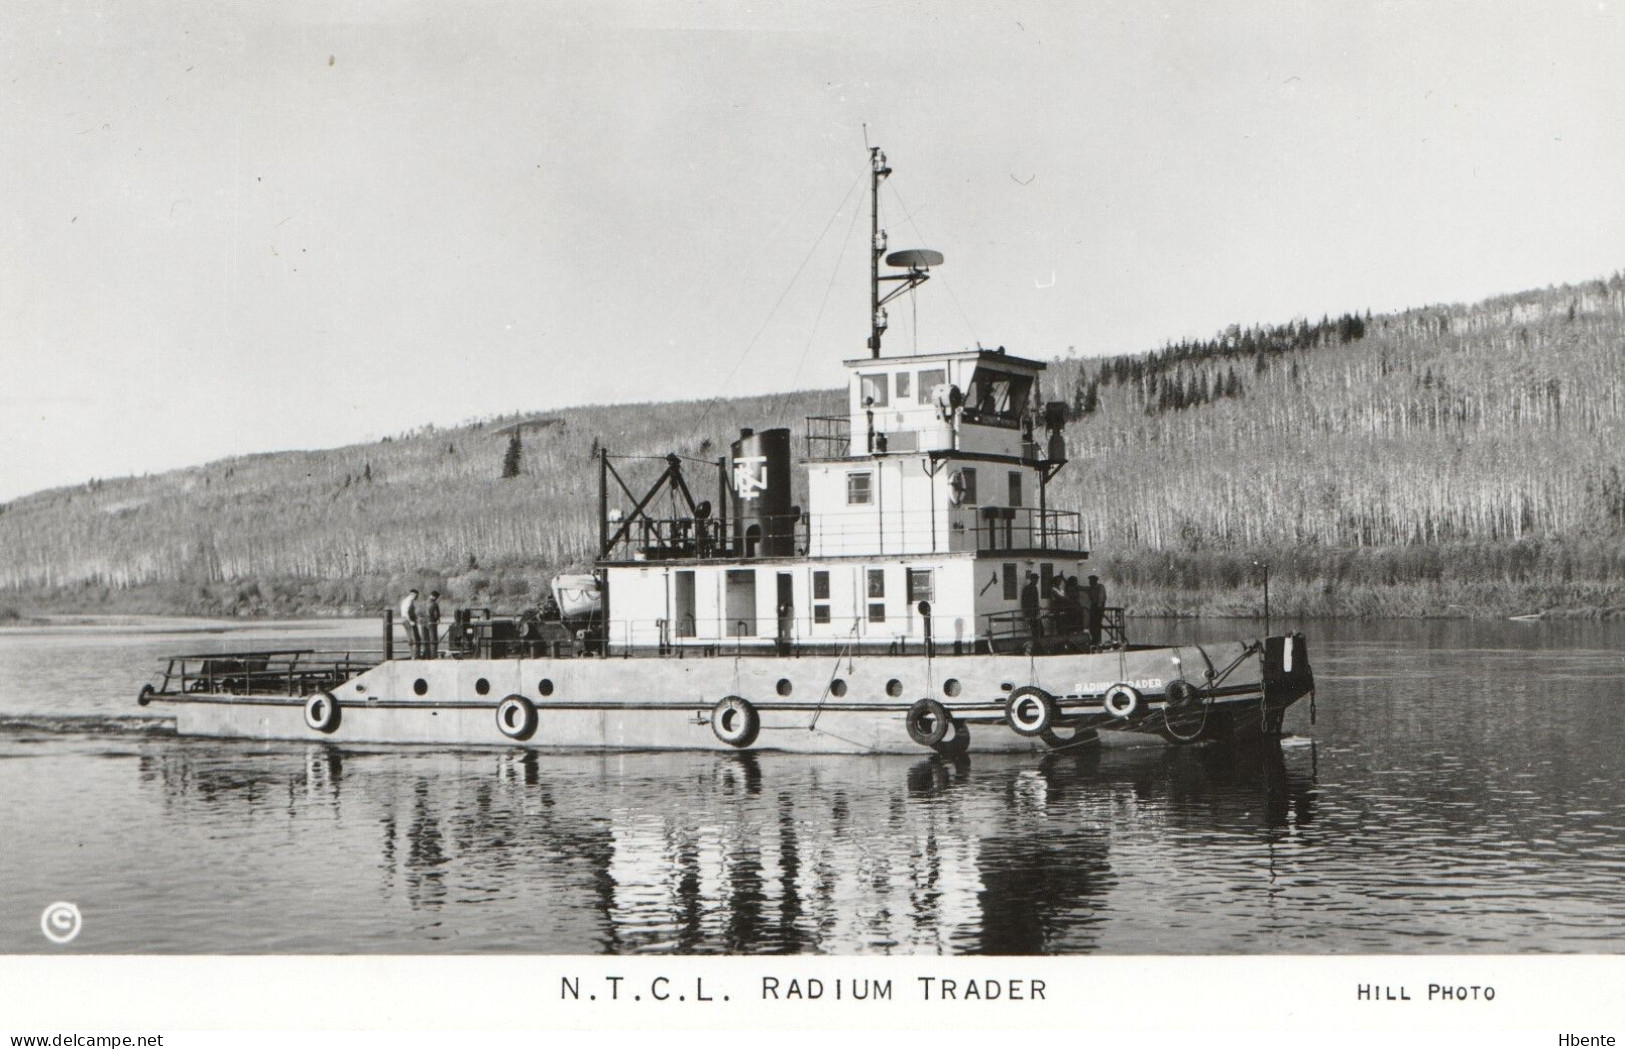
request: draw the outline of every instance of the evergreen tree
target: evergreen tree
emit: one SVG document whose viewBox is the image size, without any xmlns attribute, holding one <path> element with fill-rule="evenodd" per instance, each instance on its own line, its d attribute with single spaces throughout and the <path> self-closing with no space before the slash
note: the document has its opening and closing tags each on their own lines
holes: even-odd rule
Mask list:
<svg viewBox="0 0 1625 1049">
<path fill-rule="evenodd" d="M 507 479 L 519 476 L 521 470 L 522 454 L 523 450 L 520 434 L 516 427 L 511 437 L 502 464 L 502 478 Z"/>
</svg>

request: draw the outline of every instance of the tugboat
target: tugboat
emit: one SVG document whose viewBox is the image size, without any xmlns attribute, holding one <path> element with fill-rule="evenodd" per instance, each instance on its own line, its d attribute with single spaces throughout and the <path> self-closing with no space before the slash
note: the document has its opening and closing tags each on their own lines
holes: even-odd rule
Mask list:
<svg viewBox="0 0 1625 1049">
<path fill-rule="evenodd" d="M 700 466 L 715 475 L 716 505 L 695 496 L 681 457 L 669 454 L 658 480 L 637 496 L 607 451 L 599 452 L 598 548 L 593 573 L 557 578 L 546 607 L 513 617 L 460 608 L 446 633 L 397 656 L 391 613 L 385 612 L 383 658 L 333 657 L 292 650 L 171 657 L 161 683 L 144 686 L 138 703 L 172 708 L 180 735 L 347 742 L 585 748 L 941 754 L 1071 749 L 1116 740 L 1185 745 L 1280 734 L 1285 709 L 1314 690 L 1305 639 L 1298 633 L 1211 645 L 1131 643 L 1122 608 L 1105 606 L 1102 588 L 1081 583 L 1088 561 L 1077 513 L 1049 506 L 1048 485 L 1066 462 L 1065 405 L 1036 403 L 1044 363 L 994 348 L 882 357 L 887 302 L 927 281 L 944 256 L 926 248 L 889 252 L 878 219 L 878 187 L 892 172 L 879 148 L 871 148 L 870 353 L 845 362 L 849 378 L 847 414 L 809 418 L 804 436 L 805 512 L 793 503 L 792 435 L 787 428 L 742 431 L 726 456 Z"/>
</svg>

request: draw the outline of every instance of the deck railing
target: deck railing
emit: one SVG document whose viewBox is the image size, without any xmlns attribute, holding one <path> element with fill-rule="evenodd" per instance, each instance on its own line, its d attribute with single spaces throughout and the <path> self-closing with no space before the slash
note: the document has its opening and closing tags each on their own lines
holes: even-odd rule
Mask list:
<svg viewBox="0 0 1625 1049">
<path fill-rule="evenodd" d="M 807 458 L 837 458 L 849 455 L 851 446 L 850 416 L 806 416 L 805 446 Z"/>
<path fill-rule="evenodd" d="M 286 649 L 248 652 L 186 654 L 169 657 L 159 692 L 195 692 L 300 696 L 331 689 L 356 674 L 377 665 L 381 658 L 379 653 L 368 651 L 323 652 L 312 649 Z"/>
</svg>

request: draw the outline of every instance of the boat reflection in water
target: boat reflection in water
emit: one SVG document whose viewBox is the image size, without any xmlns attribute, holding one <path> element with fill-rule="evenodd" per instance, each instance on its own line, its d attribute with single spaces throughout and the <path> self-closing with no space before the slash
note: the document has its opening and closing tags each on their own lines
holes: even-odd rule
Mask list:
<svg viewBox="0 0 1625 1049">
<path fill-rule="evenodd" d="M 215 744 L 172 741 L 142 749 L 141 779 L 161 797 L 166 826 L 193 826 L 240 838 L 253 860 L 202 875 L 217 884 L 242 878 L 243 922 L 200 943 L 169 940 L 177 949 L 240 950 L 766 953 L 1040 953 L 1180 951 L 1181 914 L 1215 906 L 1215 893 L 1267 896 L 1276 876 L 1274 852 L 1314 817 L 1314 751 L 1269 740 L 1250 747 L 1084 751 L 1043 758 L 889 759 L 659 753 L 586 755 L 537 752 L 372 752 L 317 745 L 250 751 Z M 1201 885 L 1190 884 L 1181 872 L 1198 867 L 1191 850 L 1200 850 Z M 1114 869 L 1113 854 L 1127 850 L 1129 875 Z"/>
</svg>

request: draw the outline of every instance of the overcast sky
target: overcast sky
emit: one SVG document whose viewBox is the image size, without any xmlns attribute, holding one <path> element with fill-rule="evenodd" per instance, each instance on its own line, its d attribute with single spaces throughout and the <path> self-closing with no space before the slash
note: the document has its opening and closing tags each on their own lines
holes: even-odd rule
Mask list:
<svg viewBox="0 0 1625 1049">
<path fill-rule="evenodd" d="M 930 3 L 439 2 L 196 4 L 165 0 L 12 2 L 0 43 L 0 237 L 0 496 L 259 451 L 332 446 L 485 415 L 585 403 L 731 395 L 842 383 L 839 360 L 867 352 L 865 138 L 884 147 L 896 172 L 880 199 L 892 247 L 929 246 L 948 256 L 936 280 L 893 305 L 889 352 L 1000 344 L 1028 356 L 1130 352 L 1241 322 L 1418 306 L 1601 276 L 1625 266 L 1624 6 L 1613 3 Z"/>
</svg>

